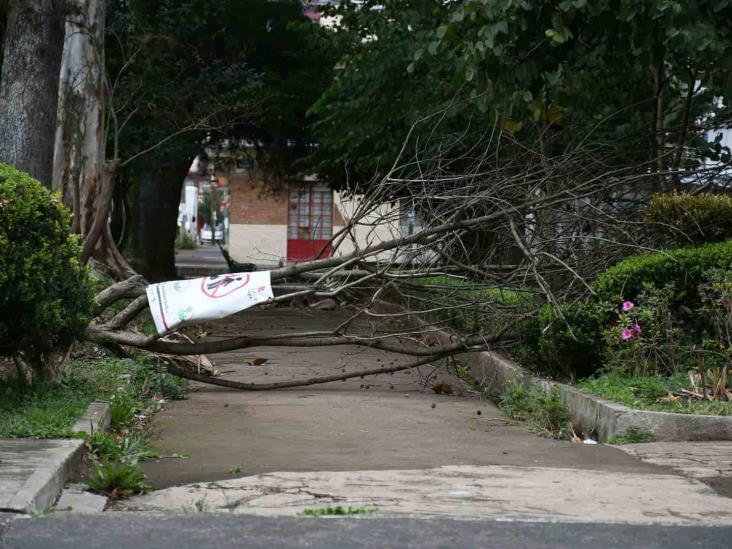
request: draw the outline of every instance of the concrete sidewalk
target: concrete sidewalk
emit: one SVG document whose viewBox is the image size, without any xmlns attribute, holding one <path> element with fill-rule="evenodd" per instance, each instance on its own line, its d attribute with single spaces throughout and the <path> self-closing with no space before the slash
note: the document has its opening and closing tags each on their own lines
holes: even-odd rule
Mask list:
<svg viewBox="0 0 732 549">
<path fill-rule="evenodd" d="M 732 441 L 701 441 L 699 442 L 661 442 L 626 445 L 619 447 L 622 451 L 640 459 L 646 463 L 666 467 L 687 477 L 701 481 L 712 487 L 717 493 L 732 498 Z"/>
<path fill-rule="evenodd" d="M 566 523 L 593 522 L 635 524 L 732 525 L 732 499 L 717 495 L 705 485 L 674 475 L 554 468 L 503 466 L 446 466 L 434 469 L 293 473 L 273 473 L 246 477 L 234 480 L 195 484 L 169 488 L 120 502 L 123 510 L 189 513 L 212 512 L 266 516 L 296 516 L 306 510 L 339 506 L 372 511 L 380 517 L 413 516 L 562 522 Z"/>
<path fill-rule="evenodd" d="M 244 392 L 195 384 L 189 400 L 173 402 L 153 420 L 159 435 L 154 444 L 163 455 L 188 455 L 187 459 L 166 458 L 141 464 L 156 488 L 195 482 L 206 482 L 279 471 L 348 471 L 431 468 L 446 465 L 508 465 L 573 468 L 653 474 L 667 471 L 662 468 L 646 464 L 613 447 L 577 444 L 538 437 L 521 424 L 507 419 L 492 403 L 470 396 L 464 383 L 430 365 L 415 370 L 280 391 Z M 213 357 L 225 377 L 238 380 L 270 382 L 349 372 L 404 362 L 409 358 L 360 346 L 305 348 L 288 347 L 258 348 L 225 353 Z M 216 323 L 210 331 L 218 337 L 246 334 L 267 334 L 330 329 L 344 320 L 350 312 L 281 309 L 262 311 L 250 310 Z M 264 365 L 252 366 L 245 363 L 255 357 L 268 359 Z M 453 395 L 436 395 L 432 388 L 439 384 Z M 363 321 L 357 327 L 361 333 L 368 333 L 371 327 Z"/>
<path fill-rule="evenodd" d="M 183 278 L 188 277 L 200 277 L 226 273 L 230 272 L 228 266 L 221 252 L 217 246 L 213 245 L 202 245 L 193 250 L 176 250 L 175 255 L 175 259 L 176 269 L 179 277 Z"/>
<path fill-rule="evenodd" d="M 28 513 L 48 508 L 54 503 L 67 479 L 78 473 L 84 441 L 79 439 L 0 439 L 0 511 L 8 511 Z"/>
</svg>

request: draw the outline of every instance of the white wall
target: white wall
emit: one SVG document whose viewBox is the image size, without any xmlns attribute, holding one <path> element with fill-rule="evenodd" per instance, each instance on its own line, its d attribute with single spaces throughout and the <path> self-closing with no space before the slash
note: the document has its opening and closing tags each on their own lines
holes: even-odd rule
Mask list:
<svg viewBox="0 0 732 549">
<path fill-rule="evenodd" d="M 287 250 L 287 225 L 230 224 L 229 237 L 229 253 L 232 259 L 241 263 L 254 263 L 259 267 L 277 266 L 286 258 Z"/>
<path fill-rule="evenodd" d="M 353 237 L 349 237 L 341 243 L 336 251 L 336 255 L 346 255 L 353 252 L 357 245 L 361 250 L 388 240 L 399 238 L 401 234 L 399 219 L 400 213 L 399 203 L 390 204 L 386 203 L 365 215 L 353 229 Z M 346 198 L 336 191 L 334 198 L 334 202 L 340 211 L 347 224 L 354 217 L 361 202 L 360 196 Z M 375 261 L 404 261 L 408 259 L 414 259 L 414 255 L 407 249 L 380 252 L 368 259 Z M 333 226 L 334 235 L 344 226 Z"/>
</svg>

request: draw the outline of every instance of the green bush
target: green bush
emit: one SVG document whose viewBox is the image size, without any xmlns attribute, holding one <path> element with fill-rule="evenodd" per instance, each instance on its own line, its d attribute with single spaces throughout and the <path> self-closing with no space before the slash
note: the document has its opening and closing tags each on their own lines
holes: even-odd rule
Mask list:
<svg viewBox="0 0 732 549">
<path fill-rule="evenodd" d="M 694 194 L 674 192 L 669 194 L 658 194 L 653 196 L 644 213 L 645 220 L 651 224 L 655 230 L 663 239 L 683 245 L 691 243 L 714 242 L 732 238 L 732 197 L 726 195 Z"/>
<path fill-rule="evenodd" d="M 0 311 L 0 355 L 11 355 L 22 350 L 33 361 L 60 345 L 69 342 L 85 328 L 89 321 L 92 305 L 92 294 L 89 274 L 78 258 L 80 249 L 77 238 L 70 230 L 71 215 L 61 202 L 59 195 L 52 193 L 31 177 L 4 164 L 0 164 Z"/>
<path fill-rule="evenodd" d="M 673 249 L 662 252 L 635 255 L 608 269 L 597 278 L 593 285 L 597 301 L 617 304 L 624 300 L 632 300 L 637 298 L 639 294 L 650 287 L 661 289 L 670 287 L 673 291 L 677 305 L 685 302 L 687 306 L 698 301 L 698 286 L 705 281 L 708 272 L 715 269 L 729 269 L 732 264 L 732 240 L 723 242 Z"/>
<path fill-rule="evenodd" d="M 580 302 L 562 303 L 559 312 L 550 303 L 543 307 L 536 318 L 526 321 L 520 326 L 521 343 L 518 351 L 523 363 L 535 370 L 549 374 L 553 377 L 571 378 L 584 377 L 595 373 L 601 367 L 602 345 L 601 317 L 595 305 Z"/>
<path fill-rule="evenodd" d="M 587 303 L 575 302 L 561 304 L 561 317 L 553 306 L 545 305 L 536 318 L 522 323 L 521 330 L 520 358 L 527 366 L 555 377 L 585 377 L 599 370 L 606 356 L 605 336 L 608 329 L 614 329 L 619 317 L 619 306 L 626 300 L 645 304 L 650 296 L 664 294 L 664 306 L 671 320 L 669 326 L 676 325 L 686 339 L 695 338 L 706 330 L 708 323 L 700 312 L 701 303 L 700 289 L 707 281 L 711 272 L 729 270 L 732 265 L 732 241 L 727 241 L 632 256 L 601 273 L 591 285 L 595 293 Z M 648 330 L 645 340 L 653 334 Z M 652 326 L 645 322 L 646 329 Z"/>
<path fill-rule="evenodd" d="M 650 286 L 640 293 L 636 301 L 625 301 L 625 308 L 619 303 L 611 317 L 616 320 L 608 324 L 603 333 L 605 349 L 604 370 L 624 375 L 672 374 L 684 368 L 685 364 L 695 356 L 687 351 L 693 347 L 694 330 L 682 329 L 677 308 L 673 307 L 674 292 L 670 286 L 661 289 Z M 688 318 L 686 325 L 696 324 L 696 319 Z"/>
</svg>

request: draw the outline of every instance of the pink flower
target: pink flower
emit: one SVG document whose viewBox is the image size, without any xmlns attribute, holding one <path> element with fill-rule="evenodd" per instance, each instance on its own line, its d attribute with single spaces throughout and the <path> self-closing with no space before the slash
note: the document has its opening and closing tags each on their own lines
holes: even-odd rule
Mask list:
<svg viewBox="0 0 732 549">
<path fill-rule="evenodd" d="M 622 330 L 621 335 L 622 340 L 627 340 L 633 337 L 633 330 L 629 328 L 626 328 Z"/>
<path fill-rule="evenodd" d="M 622 305 L 622 311 L 627 312 L 631 310 L 635 307 L 635 304 L 631 301 L 624 301 Z"/>
<path fill-rule="evenodd" d="M 635 324 L 633 327 L 633 331 L 636 335 L 640 336 L 642 333 L 642 329 L 640 325 L 636 323 Z"/>
</svg>

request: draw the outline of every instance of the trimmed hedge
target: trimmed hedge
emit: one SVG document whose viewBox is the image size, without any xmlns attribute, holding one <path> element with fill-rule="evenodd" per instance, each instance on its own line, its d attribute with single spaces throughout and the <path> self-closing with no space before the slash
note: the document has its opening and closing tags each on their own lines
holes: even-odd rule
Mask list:
<svg viewBox="0 0 732 549">
<path fill-rule="evenodd" d="M 700 194 L 694 195 L 687 193 L 674 192 L 669 194 L 655 194 L 643 213 L 647 222 L 653 224 L 653 229 L 664 238 L 682 245 L 687 245 L 691 243 L 712 242 L 726 240 L 732 238 L 732 196 L 726 195 Z"/>
<path fill-rule="evenodd" d="M 682 308 L 693 309 L 700 305 L 699 287 L 713 269 L 726 269 L 732 271 L 732 241 L 727 241 L 633 256 L 608 269 L 596 278 L 592 286 L 595 294 L 588 302 L 564 303 L 561 308 L 564 318 L 560 317 L 551 305 L 544 305 L 537 318 L 524 322 L 521 328 L 522 341 L 519 351 L 523 362 L 537 371 L 560 377 L 584 377 L 594 373 L 600 369 L 604 352 L 603 330 L 615 321 L 618 307 L 625 300 L 636 300 L 643 289 L 671 287 L 679 318 L 691 329 L 697 328 L 701 319 L 681 312 Z"/>
<path fill-rule="evenodd" d="M 533 369 L 552 376 L 565 378 L 586 377 L 596 372 L 601 361 L 602 347 L 601 325 L 599 321 L 598 312 L 593 303 L 573 302 L 561 304 L 561 317 L 553 305 L 547 304 L 543 306 L 537 317 L 523 323 L 520 328 L 521 344 L 519 351 L 522 362 Z"/>
<path fill-rule="evenodd" d="M 10 355 L 24 350 L 32 359 L 52 350 L 59 343 L 69 342 L 87 326 L 92 308 L 92 292 L 89 274 L 78 258 L 80 250 L 77 237 L 70 232 L 71 213 L 62 205 L 59 195 L 53 193 L 27 174 L 18 171 L 7 165 L 0 164 L 0 312 L 0 355 Z"/>
<path fill-rule="evenodd" d="M 608 269 L 597 277 L 593 285 L 597 300 L 618 303 L 623 300 L 635 299 L 646 284 L 659 288 L 671 285 L 679 301 L 697 298 L 697 286 L 704 281 L 705 273 L 712 269 L 729 269 L 732 265 L 732 240 L 724 242 L 707 244 L 697 246 L 673 249 L 661 252 L 633 256 Z"/>
</svg>

